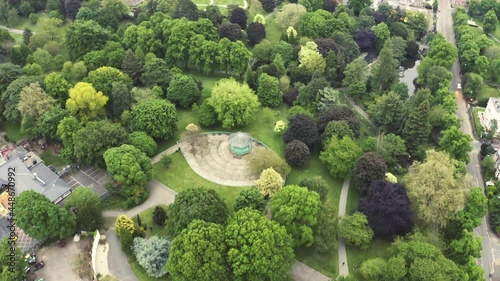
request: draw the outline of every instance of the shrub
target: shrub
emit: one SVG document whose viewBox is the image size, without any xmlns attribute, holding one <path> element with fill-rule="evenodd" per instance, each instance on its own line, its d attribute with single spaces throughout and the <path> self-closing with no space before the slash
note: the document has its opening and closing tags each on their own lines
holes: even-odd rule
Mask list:
<svg viewBox="0 0 500 281">
<path fill-rule="evenodd" d="M 326 181 L 320 176 L 318 176 L 310 179 L 305 179 L 301 181 L 299 185 L 307 188 L 308 190 L 317 192 L 320 196 L 320 201 L 325 202 L 327 198 L 328 190 L 328 185 Z"/>
<path fill-rule="evenodd" d="M 165 224 L 167 217 L 167 216 L 166 212 L 164 208 L 160 206 L 156 206 L 153 213 L 153 222 L 158 225 L 162 226 Z"/>
<path fill-rule="evenodd" d="M 307 163 L 310 157 L 310 151 L 307 145 L 302 142 L 298 140 L 293 140 L 286 145 L 285 150 L 285 158 L 288 164 L 289 164 L 293 167 L 304 167 Z"/>
<path fill-rule="evenodd" d="M 214 125 L 216 123 L 217 119 L 217 114 L 212 106 L 210 106 L 205 100 L 199 107 L 197 104 L 193 105 L 193 110 L 197 115 L 197 120 L 200 125 L 205 127 L 209 127 Z"/>
<path fill-rule="evenodd" d="M 344 239 L 347 245 L 352 245 L 360 248 L 365 251 L 369 247 L 374 234 L 373 230 L 369 227 L 367 217 L 361 213 L 357 212 L 352 215 L 346 216 L 342 218 L 339 224 L 338 228 L 339 236 Z"/>
<path fill-rule="evenodd" d="M 168 168 L 171 164 L 172 163 L 172 159 L 170 155 L 168 155 L 164 154 L 161 158 L 159 162 L 164 168 Z"/>
<path fill-rule="evenodd" d="M 294 102 L 299 94 L 299 93 L 298 89 L 291 87 L 293 88 L 289 88 L 288 92 L 285 94 L 283 98 L 284 102 L 285 103 L 290 106 L 293 106 Z"/>
<path fill-rule="evenodd" d="M 283 137 L 285 143 L 288 143 L 294 140 L 298 140 L 304 143 L 309 147 L 312 147 L 319 139 L 318 130 L 314 121 L 310 118 L 301 114 L 293 116 L 290 120 L 288 128 Z"/>
<path fill-rule="evenodd" d="M 247 162 L 250 173 L 256 175 L 260 175 L 264 170 L 272 167 L 278 173 L 284 178 L 288 175 L 291 169 L 289 165 L 273 151 L 266 148 L 256 148 L 249 155 L 244 158 Z"/>
</svg>

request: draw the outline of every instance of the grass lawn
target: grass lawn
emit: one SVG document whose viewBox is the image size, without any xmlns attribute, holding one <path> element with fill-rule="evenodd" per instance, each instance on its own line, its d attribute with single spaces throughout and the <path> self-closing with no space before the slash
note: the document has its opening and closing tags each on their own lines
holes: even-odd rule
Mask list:
<svg viewBox="0 0 500 281">
<path fill-rule="evenodd" d="M 21 17 L 15 22 L 8 22 L 0 21 L 0 24 L 5 25 L 7 25 L 15 29 L 23 30 L 26 28 L 28 28 L 35 33 L 41 31 L 39 26 L 36 24 L 32 24 L 28 19 L 28 18 Z M 48 16 L 42 13 L 39 13 L 39 20 L 43 18 Z"/>
<path fill-rule="evenodd" d="M 22 34 L 19 34 L 10 32 L 9 34 L 15 39 L 16 44 L 20 44 L 24 42 L 24 38 Z"/>
<path fill-rule="evenodd" d="M 358 200 L 359 199 L 361 195 L 357 189 L 356 189 L 353 178 L 351 178 L 346 207 L 346 215 L 350 214 L 351 213 L 358 208 Z"/>
<path fill-rule="evenodd" d="M 152 207 L 140 213 L 141 223 L 147 225 L 147 236 L 150 237 L 156 235 L 162 237 L 168 236 L 164 226 L 160 226 L 154 223 L 152 218 L 155 207 Z M 162 205 L 162 207 L 166 210 L 167 205 Z M 136 217 L 133 218 L 133 220 L 136 221 Z M 153 227 L 151 231 L 149 227 Z"/>
<path fill-rule="evenodd" d="M 170 281 L 169 277 L 163 276 L 165 277 L 157 278 L 149 277 L 143 267 L 137 262 L 133 256 L 129 255 L 128 257 L 129 259 L 129 263 L 136 277 L 141 281 Z"/>
<path fill-rule="evenodd" d="M 268 19 L 266 19 L 266 32 L 267 34 L 266 39 L 273 43 L 277 43 L 280 41 L 281 35 L 283 31 L 282 27 L 275 21 L 275 16 L 273 16 Z"/>
<path fill-rule="evenodd" d="M 204 4 L 208 5 L 210 4 L 210 0 L 194 0 L 196 1 L 192 1 L 196 4 Z"/>
<path fill-rule="evenodd" d="M 494 33 L 493 32 L 493 36 L 495 36 L 499 41 L 500 39 L 500 22 L 498 22 L 497 25 L 497 27 Z M 483 23 L 481 18 L 475 17 L 473 19 L 479 26 L 483 27 Z"/>
<path fill-rule="evenodd" d="M 304 263 L 305 264 L 329 277 L 334 278 L 338 276 L 338 254 L 336 250 L 335 250 L 333 255 L 329 256 L 330 255 L 324 255 L 320 254 L 316 251 L 314 247 L 309 248 L 301 248 L 296 250 L 296 259 Z"/>
<path fill-rule="evenodd" d="M 481 135 L 484 130 L 480 122 L 478 114 L 485 111 L 485 108 L 479 107 L 473 107 L 472 110 L 473 117 L 475 130 L 476 134 L 478 137 L 481 136 Z"/>
<path fill-rule="evenodd" d="M 350 274 L 354 277 L 354 280 L 362 280 L 362 277 L 359 271 L 360 265 L 365 261 L 369 259 L 378 257 L 385 258 L 387 257 L 387 248 L 391 245 L 388 241 L 376 238 L 372 242 L 370 248 L 366 250 L 362 250 L 356 247 L 346 246 L 348 263 L 349 269 Z"/>
<path fill-rule="evenodd" d="M 241 6 L 243 6 L 243 0 L 214 0 L 214 5 L 229 5 L 233 4 Z"/>
<path fill-rule="evenodd" d="M 48 167 L 48 165 L 52 165 L 54 166 L 58 169 L 60 169 L 65 166 L 68 165 L 69 162 L 57 155 L 49 149 L 42 151 L 41 157 L 44 162 Z"/>
<path fill-rule="evenodd" d="M 500 97 L 500 90 L 495 88 L 493 88 L 485 84 L 483 84 L 479 95 L 477 104 L 482 107 L 486 107 L 488 100 L 491 97 Z"/>
<path fill-rule="evenodd" d="M 198 187 L 215 190 L 227 204 L 230 210 L 232 210 L 234 206 L 236 198 L 242 188 L 240 187 L 232 187 L 219 185 L 209 181 L 201 177 L 192 170 L 180 151 L 171 155 L 172 159 L 172 163 L 169 168 L 166 169 L 159 164 L 155 164 L 153 167 L 153 178 L 161 182 L 167 186 L 178 192 L 180 192 L 189 188 Z"/>
<path fill-rule="evenodd" d="M 25 137 L 21 132 L 21 125 L 18 123 L 10 121 L 5 121 L 1 123 L 1 130 L 5 132 L 9 140 L 13 142 L 16 142 L 21 139 Z"/>
</svg>

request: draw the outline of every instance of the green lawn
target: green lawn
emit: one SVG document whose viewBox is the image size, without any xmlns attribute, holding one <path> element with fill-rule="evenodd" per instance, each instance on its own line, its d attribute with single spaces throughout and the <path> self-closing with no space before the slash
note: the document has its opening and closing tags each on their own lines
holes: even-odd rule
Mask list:
<svg viewBox="0 0 500 281">
<path fill-rule="evenodd" d="M 232 210 L 234 206 L 236 198 L 242 188 L 240 187 L 232 187 L 219 185 L 209 181 L 201 177 L 192 170 L 180 151 L 171 155 L 172 159 L 172 163 L 169 168 L 166 169 L 159 164 L 154 165 L 153 170 L 153 177 L 167 186 L 178 192 L 191 188 L 198 187 L 215 190 L 227 204 L 230 210 Z"/>
<path fill-rule="evenodd" d="M 496 39 L 500 40 L 500 22 L 498 22 L 497 25 L 497 27 L 494 33 L 492 33 L 494 34 L 492 35 L 496 37 Z M 483 27 L 482 19 L 477 17 L 473 18 L 473 19 L 479 26 Z"/>
<path fill-rule="evenodd" d="M 229 5 L 233 4 L 236 5 L 243 6 L 243 1 L 241 0 L 214 0 L 214 5 Z"/>
<path fill-rule="evenodd" d="M 6 132 L 6 134 L 9 140 L 13 142 L 16 142 L 21 139 L 26 137 L 21 133 L 21 125 L 18 123 L 10 121 L 3 121 L 0 126 L 2 131 Z"/>
<path fill-rule="evenodd" d="M 170 279 L 166 276 L 159 278 L 157 278 L 149 277 L 143 267 L 137 262 L 133 256 L 129 256 L 129 263 L 136 277 L 141 281 L 170 281 Z"/>
<path fill-rule="evenodd" d="M 160 226 L 154 223 L 152 218 L 155 207 L 153 207 L 144 211 L 139 215 L 141 219 L 142 225 L 146 224 L 147 226 L 147 236 L 150 237 L 156 235 L 162 237 L 168 236 L 164 226 Z M 167 205 L 160 205 L 166 210 Z M 134 217 L 133 220 L 136 221 L 136 217 Z M 151 231 L 149 227 L 153 227 Z"/>
<path fill-rule="evenodd" d="M 49 149 L 42 151 L 41 157 L 44 162 L 48 167 L 48 165 L 52 165 L 54 166 L 58 169 L 60 169 L 65 166 L 69 164 L 69 162 L 57 155 L 51 150 Z"/>
<path fill-rule="evenodd" d="M 357 189 L 356 189 L 353 178 L 351 178 L 346 207 L 346 215 L 350 214 L 351 213 L 358 208 L 358 200 L 361 195 Z"/>
<path fill-rule="evenodd" d="M 282 27 L 278 24 L 275 21 L 275 16 L 269 17 L 271 18 L 266 19 L 266 32 L 267 34 L 266 39 L 273 43 L 276 43 L 280 41 L 281 35 L 283 31 Z"/>
<path fill-rule="evenodd" d="M 210 4 L 210 0 L 194 0 L 196 1 L 192 1 L 196 4 L 201 4 L 208 5 Z"/>
<path fill-rule="evenodd" d="M 480 137 L 482 133 L 484 130 L 479 120 L 479 118 L 478 113 L 486 111 L 485 110 L 485 108 L 479 107 L 476 107 L 472 108 L 472 111 L 474 122 L 475 131 L 477 136 Z"/>
<path fill-rule="evenodd" d="M 39 26 L 37 24 L 33 24 L 27 19 L 29 18 L 21 17 L 15 22 L 8 22 L 0 21 L 0 24 L 9 26 L 12 28 L 16 29 L 23 30 L 26 28 L 28 28 L 35 33 L 41 31 Z M 40 12 L 39 16 L 39 20 L 45 17 L 47 17 L 48 16 Z"/>
<path fill-rule="evenodd" d="M 500 97 L 500 90 L 495 88 L 493 88 L 485 84 L 483 84 L 479 95 L 477 104 L 482 107 L 486 107 L 488 100 L 491 97 Z"/>
<path fill-rule="evenodd" d="M 14 33 L 10 33 L 12 32 L 8 33 L 15 39 L 16 44 L 20 44 L 24 42 L 24 38 L 22 34 Z"/>
<path fill-rule="evenodd" d="M 387 249 L 390 245 L 390 242 L 377 238 L 372 241 L 370 248 L 366 250 L 362 250 L 356 247 L 346 246 L 349 271 L 352 276 L 355 277 L 354 280 L 361 280 L 362 277 L 359 271 L 360 266 L 364 260 L 365 261 L 369 259 L 378 257 L 385 258 L 387 257 Z"/>
<path fill-rule="evenodd" d="M 324 255 L 320 254 L 316 251 L 314 247 L 309 248 L 301 248 L 296 250 L 296 259 L 311 267 L 329 277 L 334 278 L 338 276 L 338 254 L 336 250 L 333 255 L 329 256 L 330 255 Z"/>
</svg>

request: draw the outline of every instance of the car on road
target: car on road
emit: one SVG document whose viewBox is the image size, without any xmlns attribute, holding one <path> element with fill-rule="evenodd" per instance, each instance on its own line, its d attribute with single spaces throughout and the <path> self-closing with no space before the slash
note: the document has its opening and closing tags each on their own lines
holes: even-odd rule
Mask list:
<svg viewBox="0 0 500 281">
<path fill-rule="evenodd" d="M 462 83 L 457 83 L 457 90 L 461 90 L 462 89 L 461 84 Z"/>
</svg>

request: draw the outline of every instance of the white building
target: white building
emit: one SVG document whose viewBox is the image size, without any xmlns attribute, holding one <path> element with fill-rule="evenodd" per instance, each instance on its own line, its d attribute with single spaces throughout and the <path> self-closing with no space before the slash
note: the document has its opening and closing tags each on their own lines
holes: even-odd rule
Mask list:
<svg viewBox="0 0 500 281">
<path fill-rule="evenodd" d="M 489 98 L 485 111 L 479 114 L 479 117 L 481 125 L 483 126 L 485 130 L 489 130 L 493 127 L 495 122 L 496 122 L 497 132 L 498 135 L 500 132 L 500 98 Z"/>
</svg>

